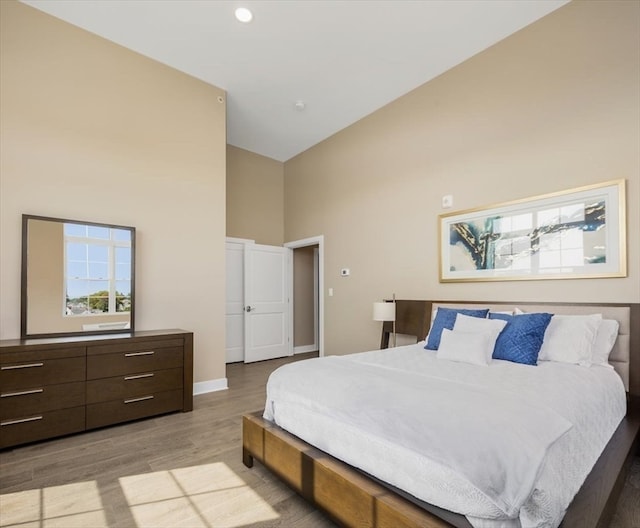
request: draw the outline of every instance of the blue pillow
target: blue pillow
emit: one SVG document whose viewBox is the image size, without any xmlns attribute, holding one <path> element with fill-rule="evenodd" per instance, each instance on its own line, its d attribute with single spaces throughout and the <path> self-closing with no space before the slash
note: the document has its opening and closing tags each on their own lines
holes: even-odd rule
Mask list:
<svg viewBox="0 0 640 528">
<path fill-rule="evenodd" d="M 490 313 L 488 318 L 506 320 L 507 324 L 497 339 L 492 357 L 517 363 L 531 365 L 537 365 L 538 355 L 543 342 L 545 332 L 553 314 L 545 313 L 536 313 L 513 315 Z"/>
<path fill-rule="evenodd" d="M 454 326 L 456 317 L 458 313 L 474 317 L 486 318 L 489 309 L 452 309 L 439 307 L 429 333 L 427 343 L 424 349 L 437 350 L 439 347 L 442 331 L 444 328 L 452 330 Z"/>
</svg>

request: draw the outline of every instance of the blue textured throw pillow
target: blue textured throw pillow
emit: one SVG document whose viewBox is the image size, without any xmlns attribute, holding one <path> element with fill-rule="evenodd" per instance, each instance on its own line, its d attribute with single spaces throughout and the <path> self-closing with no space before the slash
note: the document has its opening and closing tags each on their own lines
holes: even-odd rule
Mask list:
<svg viewBox="0 0 640 528">
<path fill-rule="evenodd" d="M 537 365 L 538 355 L 542 345 L 546 329 L 553 315 L 548 313 L 536 313 L 516 315 L 511 315 L 495 313 L 489 313 L 489 319 L 501 319 L 507 321 L 507 325 L 497 339 L 492 358 L 530 365 Z"/>
<path fill-rule="evenodd" d="M 473 317 L 486 318 L 489 309 L 452 309 L 439 307 L 438 309 L 427 339 L 427 343 L 424 349 L 437 350 L 439 346 L 442 332 L 444 328 L 452 330 L 454 326 L 457 314 L 459 313 Z"/>
</svg>

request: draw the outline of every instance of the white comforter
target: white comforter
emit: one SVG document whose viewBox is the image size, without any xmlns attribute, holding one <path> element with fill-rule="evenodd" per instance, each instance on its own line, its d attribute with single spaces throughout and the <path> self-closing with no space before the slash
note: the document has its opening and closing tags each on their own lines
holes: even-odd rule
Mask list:
<svg viewBox="0 0 640 528">
<path fill-rule="evenodd" d="M 535 367 L 495 360 L 487 367 L 440 360 L 420 344 L 345 356 L 333 356 L 288 364 L 274 372 L 268 381 L 264 416 L 293 434 L 340 459 L 427 502 L 467 516 L 473 526 L 555 527 L 560 523 L 565 510 L 627 410 L 622 382 L 613 369 L 544 362 Z"/>
</svg>

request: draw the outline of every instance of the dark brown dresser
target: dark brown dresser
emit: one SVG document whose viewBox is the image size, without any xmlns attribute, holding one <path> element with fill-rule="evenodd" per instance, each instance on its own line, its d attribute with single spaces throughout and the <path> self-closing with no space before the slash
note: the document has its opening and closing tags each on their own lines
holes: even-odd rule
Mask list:
<svg viewBox="0 0 640 528">
<path fill-rule="evenodd" d="M 94 336 L 0 341 L 0 449 L 174 411 L 187 412 L 193 410 L 193 333 L 180 330 L 161 330 Z"/>
</svg>

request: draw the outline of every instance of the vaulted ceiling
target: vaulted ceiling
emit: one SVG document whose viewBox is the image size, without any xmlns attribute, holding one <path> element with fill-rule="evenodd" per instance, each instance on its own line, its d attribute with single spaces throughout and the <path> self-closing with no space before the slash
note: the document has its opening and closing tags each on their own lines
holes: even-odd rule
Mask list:
<svg viewBox="0 0 640 528">
<path fill-rule="evenodd" d="M 281 161 L 285 161 L 567 3 L 567 0 L 239 0 L 21 0 L 29 5 L 225 90 L 227 94 L 227 135 L 229 144 Z M 234 16 L 235 8 L 248 7 L 254 15 L 250 23 L 241 23 Z"/>
</svg>

